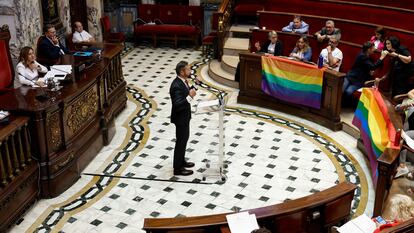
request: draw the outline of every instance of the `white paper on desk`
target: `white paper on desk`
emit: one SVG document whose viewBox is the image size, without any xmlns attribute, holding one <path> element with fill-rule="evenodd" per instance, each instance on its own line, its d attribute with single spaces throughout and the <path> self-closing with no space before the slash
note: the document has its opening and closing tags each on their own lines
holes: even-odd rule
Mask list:
<svg viewBox="0 0 414 233">
<path fill-rule="evenodd" d="M 255 214 L 250 214 L 246 211 L 244 212 L 238 212 L 240 213 L 226 215 L 226 218 L 231 232 L 234 233 L 250 233 L 254 230 L 259 228 Z"/>
<path fill-rule="evenodd" d="M 197 108 L 203 108 L 213 106 L 218 106 L 219 104 L 219 100 L 217 99 L 214 100 L 204 101 L 199 102 L 197 106 Z"/>
<path fill-rule="evenodd" d="M 53 78 L 54 81 L 59 80 L 63 80 L 67 74 L 67 73 L 60 71 L 52 69 L 53 70 L 48 71 L 43 78 L 44 79 L 46 80 L 50 78 Z M 56 75 L 62 76 L 60 77 L 56 77 Z"/>
<path fill-rule="evenodd" d="M 412 149 L 414 149 L 414 140 L 410 137 L 403 131 L 401 131 L 401 135 L 405 141 L 408 146 Z"/>
<path fill-rule="evenodd" d="M 65 74 L 71 74 L 72 72 L 72 65 L 54 65 L 50 67 L 52 69 L 50 70 L 58 71 Z"/>
<path fill-rule="evenodd" d="M 351 220 L 336 230 L 341 233 L 348 233 L 350 232 L 355 233 L 371 233 L 375 231 L 376 230 L 376 226 L 375 222 L 370 219 L 367 215 L 363 214 L 354 219 Z"/>
</svg>

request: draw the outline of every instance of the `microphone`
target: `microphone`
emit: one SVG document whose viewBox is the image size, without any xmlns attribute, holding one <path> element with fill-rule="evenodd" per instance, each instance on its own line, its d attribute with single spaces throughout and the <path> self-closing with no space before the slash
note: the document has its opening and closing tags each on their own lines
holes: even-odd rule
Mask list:
<svg viewBox="0 0 414 233">
<path fill-rule="evenodd" d="M 28 78 L 19 72 L 18 71 L 18 75 L 22 76 L 23 78 L 32 83 L 36 85 L 37 85 L 36 82 L 35 82 L 32 80 Z"/>
<path fill-rule="evenodd" d="M 399 104 L 395 106 L 395 110 L 398 111 L 403 111 L 409 108 L 414 106 L 414 101 L 410 101 L 410 102 L 402 104 Z"/>
</svg>

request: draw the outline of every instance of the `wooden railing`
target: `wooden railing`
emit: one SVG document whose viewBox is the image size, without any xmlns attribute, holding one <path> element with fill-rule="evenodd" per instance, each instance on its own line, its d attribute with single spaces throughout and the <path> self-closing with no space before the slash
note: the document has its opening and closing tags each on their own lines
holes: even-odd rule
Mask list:
<svg viewBox="0 0 414 233">
<path fill-rule="evenodd" d="M 32 159 L 31 144 L 28 126 L 29 117 L 17 117 L 11 116 L 9 125 L 0 126 L 0 232 L 5 231 L 15 220 L 19 218 L 26 209 L 38 196 L 39 192 L 38 179 L 38 166 L 35 160 Z"/>
<path fill-rule="evenodd" d="M 248 210 L 249 213 L 255 214 L 260 226 L 264 226 L 272 232 L 329 232 L 331 227 L 335 225 L 342 224 L 350 218 L 351 203 L 353 199 L 356 186 L 350 183 L 344 182 L 332 187 L 318 193 L 283 203 L 255 209 Z M 229 232 L 226 219 L 226 215 L 230 213 L 220 214 L 190 217 L 176 218 L 145 218 L 143 228 L 147 233 L 176 232 Z"/>
<path fill-rule="evenodd" d="M 223 0 L 218 10 L 218 11 L 213 13 L 213 29 L 217 30 L 218 55 L 218 60 L 221 61 L 221 58 L 223 54 L 223 50 L 226 37 L 228 36 L 229 30 L 231 26 L 231 21 L 233 13 L 234 5 L 235 4 L 234 0 Z"/>
</svg>

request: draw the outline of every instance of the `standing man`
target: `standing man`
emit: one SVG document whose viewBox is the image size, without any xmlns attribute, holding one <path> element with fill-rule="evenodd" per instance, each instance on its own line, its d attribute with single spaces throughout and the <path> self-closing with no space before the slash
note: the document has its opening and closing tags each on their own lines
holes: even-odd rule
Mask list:
<svg viewBox="0 0 414 233">
<path fill-rule="evenodd" d="M 72 39 L 73 43 L 91 43 L 95 42 L 95 40 L 88 32 L 83 29 L 83 26 L 81 22 L 77 21 L 74 24 L 75 28 L 75 32 L 73 33 L 73 37 Z"/>
<path fill-rule="evenodd" d="M 190 168 L 194 166 L 194 163 L 185 161 L 185 157 L 186 145 L 189 137 L 190 127 L 191 111 L 191 107 L 190 103 L 193 99 L 196 94 L 196 90 L 192 87 L 190 87 L 187 80 L 191 74 L 191 70 L 187 62 L 181 60 L 176 66 L 176 71 L 177 77 L 173 81 L 170 87 L 170 95 L 172 103 L 171 118 L 171 122 L 175 124 L 176 128 L 176 140 L 174 152 L 174 159 L 173 163 L 174 171 L 174 175 L 180 175 L 187 176 L 193 174 L 193 170 L 188 170 L 185 168 Z"/>
</svg>

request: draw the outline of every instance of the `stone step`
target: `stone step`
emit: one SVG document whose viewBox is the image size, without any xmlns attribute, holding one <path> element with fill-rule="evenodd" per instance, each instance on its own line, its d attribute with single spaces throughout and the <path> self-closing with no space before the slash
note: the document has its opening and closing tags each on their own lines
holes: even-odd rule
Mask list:
<svg viewBox="0 0 414 233">
<path fill-rule="evenodd" d="M 221 65 L 222 69 L 229 73 L 234 74 L 235 74 L 237 66 L 237 65 L 239 62 L 239 56 L 223 55 L 222 58 Z"/>
<path fill-rule="evenodd" d="M 250 28 L 251 29 L 252 29 L 257 26 L 255 25 L 232 25 L 229 30 L 230 34 L 229 33 L 229 37 L 236 38 L 249 38 L 251 34 Z"/>
<path fill-rule="evenodd" d="M 223 54 L 228 55 L 238 56 L 240 52 L 247 52 L 249 48 L 249 39 L 245 38 L 227 38 L 227 39 L 225 42 L 223 50 Z"/>
<path fill-rule="evenodd" d="M 234 74 L 232 74 L 226 71 L 221 68 L 221 64 L 222 63 L 217 60 L 211 60 L 209 64 L 209 68 L 208 73 L 211 78 L 215 81 L 223 85 L 234 88 L 239 88 L 239 83 L 235 81 L 234 82 L 235 77 Z"/>
</svg>

